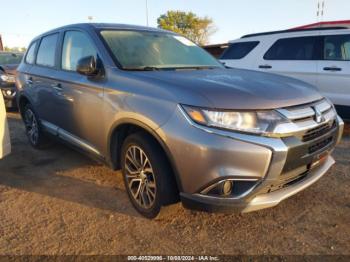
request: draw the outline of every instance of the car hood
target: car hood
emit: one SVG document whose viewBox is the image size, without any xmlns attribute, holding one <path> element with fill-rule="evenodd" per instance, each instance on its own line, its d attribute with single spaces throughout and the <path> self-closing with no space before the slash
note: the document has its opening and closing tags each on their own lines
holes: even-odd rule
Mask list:
<svg viewBox="0 0 350 262">
<path fill-rule="evenodd" d="M 2 71 L 6 73 L 6 74 L 15 75 L 16 75 L 16 70 L 18 66 L 18 64 L 6 64 L 4 65 L 0 65 L 0 71 Z"/>
<path fill-rule="evenodd" d="M 298 105 L 308 103 L 323 98 L 314 87 L 301 81 L 287 77 L 268 73 L 263 73 L 255 71 L 238 69 L 209 69 L 207 70 L 187 70 L 163 71 L 141 72 L 143 79 L 154 80 L 151 82 L 163 82 L 167 87 L 169 92 L 172 92 L 178 103 L 184 103 L 193 105 L 223 109 L 271 109 Z M 203 98 L 195 101 L 190 101 L 185 97 L 187 92 L 192 99 L 196 93 Z M 206 99 L 207 103 L 203 103 Z"/>
</svg>

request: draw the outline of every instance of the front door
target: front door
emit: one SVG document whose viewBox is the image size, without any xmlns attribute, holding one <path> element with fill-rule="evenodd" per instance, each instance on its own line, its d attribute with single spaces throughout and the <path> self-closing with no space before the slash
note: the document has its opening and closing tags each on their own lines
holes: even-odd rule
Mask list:
<svg viewBox="0 0 350 262">
<path fill-rule="evenodd" d="M 324 57 L 318 64 L 318 86 L 320 90 L 325 96 L 330 98 L 334 104 L 344 107 L 347 107 L 350 112 L 350 34 L 339 34 L 337 35 L 326 35 L 323 37 L 324 45 L 323 51 Z"/>
<path fill-rule="evenodd" d="M 100 129 L 103 128 L 103 99 L 104 87 L 103 89 L 104 80 L 87 77 L 76 72 L 77 63 L 81 58 L 89 56 L 97 57 L 98 53 L 96 48 L 89 36 L 85 32 L 72 30 L 65 32 L 62 45 L 62 52 L 60 60 L 60 70 L 58 74 L 57 89 L 60 93 L 61 98 L 61 102 L 58 109 L 61 115 L 60 123 L 59 127 L 61 128 L 60 132 L 64 139 L 74 139 L 71 141 L 88 150 L 98 154 L 101 151 L 99 145 L 103 144 Z"/>
</svg>

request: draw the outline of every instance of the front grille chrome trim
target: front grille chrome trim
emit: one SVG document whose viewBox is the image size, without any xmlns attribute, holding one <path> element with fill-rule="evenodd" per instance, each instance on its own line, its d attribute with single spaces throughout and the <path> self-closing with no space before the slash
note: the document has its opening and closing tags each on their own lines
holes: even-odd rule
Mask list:
<svg viewBox="0 0 350 262">
<path fill-rule="evenodd" d="M 273 132 L 274 136 L 284 137 L 291 136 L 295 136 L 301 139 L 311 130 L 323 127 L 323 125 L 332 126 L 335 122 L 337 118 L 337 115 L 331 104 L 325 99 L 317 101 L 304 105 L 277 109 L 275 110 L 289 120 L 289 122 L 279 124 L 275 128 Z M 316 111 L 322 113 L 322 122 L 317 122 Z M 316 137 L 312 139 L 316 139 Z"/>
</svg>

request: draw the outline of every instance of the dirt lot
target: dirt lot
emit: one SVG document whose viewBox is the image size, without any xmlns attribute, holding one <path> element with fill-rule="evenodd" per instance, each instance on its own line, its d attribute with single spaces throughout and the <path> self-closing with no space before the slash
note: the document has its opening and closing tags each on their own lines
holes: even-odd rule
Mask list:
<svg viewBox="0 0 350 262">
<path fill-rule="evenodd" d="M 274 208 L 242 215 L 210 214 L 185 210 L 180 203 L 172 207 L 167 217 L 157 221 L 150 221 L 139 216 L 128 201 L 120 174 L 100 165 L 62 145 L 56 145 L 44 151 L 33 150 L 27 143 L 22 124 L 17 114 L 9 114 L 9 118 L 13 145 L 13 154 L 0 162 L 0 254 L 213 254 L 278 254 L 350 254 L 350 129 L 349 126 L 342 142 L 334 152 L 337 163 L 328 174 L 310 188 L 287 200 Z"/>
</svg>

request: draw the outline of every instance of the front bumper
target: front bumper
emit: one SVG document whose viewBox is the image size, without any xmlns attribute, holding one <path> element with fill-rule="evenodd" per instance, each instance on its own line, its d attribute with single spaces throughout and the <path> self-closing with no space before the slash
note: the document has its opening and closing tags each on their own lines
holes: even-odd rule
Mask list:
<svg viewBox="0 0 350 262">
<path fill-rule="evenodd" d="M 238 200 L 236 199 L 212 197 L 199 194 L 191 194 L 181 193 L 181 201 L 186 208 L 210 212 L 224 212 L 222 213 L 240 212 L 245 213 L 275 206 L 285 199 L 303 190 L 311 185 L 321 178 L 332 166 L 335 162 L 331 156 L 328 156 L 327 160 L 321 165 L 310 171 L 307 177 L 299 182 L 282 189 L 269 193 L 258 194 L 249 201 Z"/>
<path fill-rule="evenodd" d="M 175 171 L 177 175 L 181 199 L 184 206 L 188 208 L 213 212 L 230 212 L 235 211 L 248 212 L 275 206 L 283 200 L 299 192 L 314 183 L 324 175 L 336 161 L 330 155 L 336 144 L 340 141 L 344 126 L 343 122 L 338 116 L 334 125 L 330 131 L 305 143 L 296 137 L 280 138 L 272 138 L 242 134 L 221 130 L 213 130 L 198 126 L 194 126 L 190 123 L 184 124 L 182 112 L 176 112 L 170 121 L 159 129 L 159 134 L 167 142 Z M 203 193 L 206 189 L 217 182 L 229 179 L 240 181 L 255 181 L 252 186 L 235 196 L 222 196 Z"/>
</svg>

